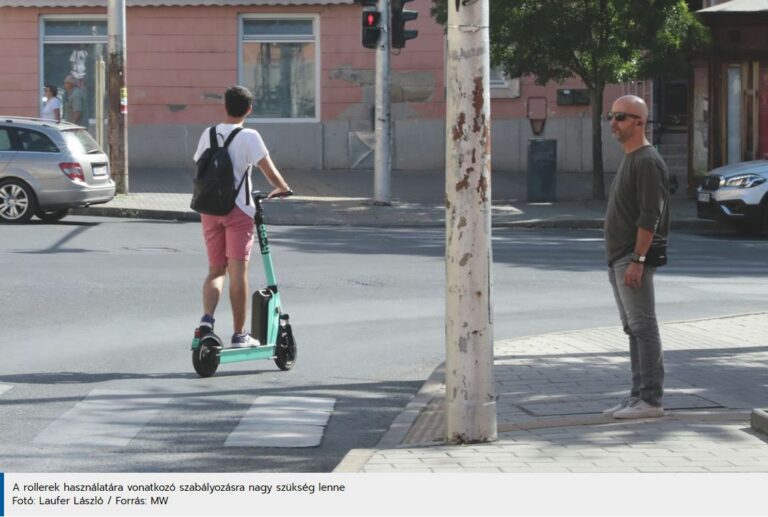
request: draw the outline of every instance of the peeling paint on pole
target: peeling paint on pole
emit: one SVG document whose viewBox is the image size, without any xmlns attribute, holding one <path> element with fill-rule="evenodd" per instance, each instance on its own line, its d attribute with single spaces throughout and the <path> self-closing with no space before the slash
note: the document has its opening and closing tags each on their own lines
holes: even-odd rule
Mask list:
<svg viewBox="0 0 768 517">
<path fill-rule="evenodd" d="M 488 23 L 489 0 L 449 3 L 448 32 L 446 134 L 451 136 L 446 141 L 446 442 L 451 443 L 471 443 L 496 440 L 496 399 L 493 375 L 493 329 L 491 299 L 491 227 L 489 34 Z"/>
<path fill-rule="evenodd" d="M 116 184 L 116 191 L 120 194 L 129 194 L 128 167 L 127 108 L 126 49 L 126 9 L 125 0 L 108 0 L 108 50 L 109 54 L 108 95 L 109 112 L 108 117 L 108 151 L 110 162 L 111 175 Z"/>
</svg>

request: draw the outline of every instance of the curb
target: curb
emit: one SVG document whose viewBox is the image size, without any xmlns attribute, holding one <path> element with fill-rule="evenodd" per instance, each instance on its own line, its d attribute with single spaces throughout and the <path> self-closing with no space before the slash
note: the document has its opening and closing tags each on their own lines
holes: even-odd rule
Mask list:
<svg viewBox="0 0 768 517">
<path fill-rule="evenodd" d="M 757 408 L 752 411 L 750 420 L 751 426 L 754 430 L 760 432 L 764 434 L 768 434 L 768 409 L 757 409 Z"/>
<path fill-rule="evenodd" d="M 200 218 L 199 214 L 192 212 L 156 209 L 126 208 L 93 206 L 86 208 L 76 208 L 69 211 L 73 215 L 132 218 L 145 219 L 170 220 L 199 222 Z"/>
<path fill-rule="evenodd" d="M 366 449 L 353 449 L 349 451 L 338 465 L 334 468 L 333 472 L 360 472 L 367 462 L 378 450 L 395 448 L 401 444 L 423 410 L 443 386 L 444 370 L 445 363 L 441 363 L 435 369 L 416 394 L 392 423 L 374 448 Z"/>
<path fill-rule="evenodd" d="M 342 220 L 324 220 L 322 214 L 316 214 L 313 218 L 301 220 L 297 217 L 283 218 L 270 214 L 270 224 L 280 226 L 325 226 L 364 227 L 390 227 L 401 228 L 406 227 L 441 228 L 445 226 L 444 220 L 420 222 L 397 220 L 392 221 L 372 220 L 357 220 L 353 218 Z M 191 211 L 93 206 L 93 207 L 72 209 L 70 214 L 86 216 L 114 217 L 192 222 L 200 222 L 200 214 Z M 517 221 L 506 221 L 502 220 L 492 221 L 492 228 L 595 229 L 602 229 L 605 221 L 601 218 L 583 219 L 555 219 L 533 219 Z M 694 219 L 671 220 L 671 228 L 675 230 L 722 230 L 723 226 L 715 221 Z"/>
</svg>

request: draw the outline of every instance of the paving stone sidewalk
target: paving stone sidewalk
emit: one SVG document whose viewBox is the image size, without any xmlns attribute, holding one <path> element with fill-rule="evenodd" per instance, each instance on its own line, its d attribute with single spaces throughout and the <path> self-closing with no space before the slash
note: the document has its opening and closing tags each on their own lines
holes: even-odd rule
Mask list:
<svg viewBox="0 0 768 517">
<path fill-rule="evenodd" d="M 496 342 L 494 375 L 497 391 L 498 441 L 486 444 L 451 446 L 442 443 L 443 421 L 444 373 L 439 367 L 374 450 L 352 450 L 337 468 L 336 472 L 580 472 L 768 472 L 768 437 L 749 426 L 752 409 L 768 407 L 768 312 L 661 324 L 667 374 L 664 401 L 668 413 L 662 418 L 619 422 L 600 413 L 626 395 L 630 374 L 626 337 L 618 327 L 563 332 Z"/>
</svg>

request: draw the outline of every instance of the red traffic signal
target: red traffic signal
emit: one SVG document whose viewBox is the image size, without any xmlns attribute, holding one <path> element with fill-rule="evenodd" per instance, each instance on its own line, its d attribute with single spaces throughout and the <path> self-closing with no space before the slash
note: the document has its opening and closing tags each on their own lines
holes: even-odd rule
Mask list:
<svg viewBox="0 0 768 517">
<path fill-rule="evenodd" d="M 374 10 L 363 10 L 362 15 L 362 43 L 365 48 L 376 48 L 378 44 L 381 35 L 380 24 L 381 13 Z"/>
<path fill-rule="evenodd" d="M 376 12 L 365 12 L 364 15 L 364 27 L 369 28 L 378 27 L 378 23 L 380 18 L 380 13 Z"/>
</svg>

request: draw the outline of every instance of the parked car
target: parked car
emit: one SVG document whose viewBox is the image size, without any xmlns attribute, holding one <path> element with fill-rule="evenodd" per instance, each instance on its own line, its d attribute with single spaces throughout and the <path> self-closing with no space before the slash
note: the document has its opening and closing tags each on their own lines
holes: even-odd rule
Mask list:
<svg viewBox="0 0 768 517">
<path fill-rule="evenodd" d="M 108 157 L 84 128 L 70 123 L 58 123 L 48 120 L 6 116 L 0 116 L 0 222 L 22 223 L 28 220 L 34 215 L 45 221 L 56 221 L 66 216 L 70 208 L 109 202 L 115 196 L 115 184 L 110 178 Z"/>
<path fill-rule="evenodd" d="M 710 171 L 701 181 L 697 194 L 697 212 L 699 218 L 727 221 L 742 230 L 768 232 L 768 160 L 758 160 L 723 166 Z"/>
</svg>

